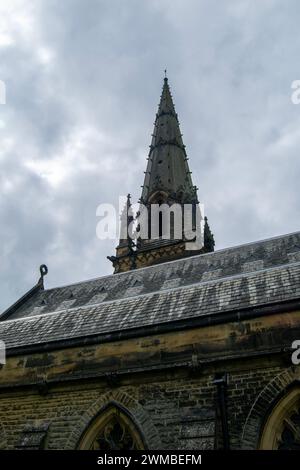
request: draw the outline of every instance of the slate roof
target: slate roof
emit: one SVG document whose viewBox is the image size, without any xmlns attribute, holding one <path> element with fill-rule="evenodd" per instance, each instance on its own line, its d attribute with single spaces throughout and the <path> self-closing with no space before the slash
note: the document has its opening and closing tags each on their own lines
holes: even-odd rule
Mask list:
<svg viewBox="0 0 300 470">
<path fill-rule="evenodd" d="M 267 305 L 277 305 L 285 301 L 300 300 L 300 232 L 174 261 L 52 289 L 39 289 L 27 299 L 23 300 L 19 307 L 0 322 L 0 339 L 4 340 L 8 349 L 30 345 L 37 345 L 75 338 L 86 338 L 93 335 L 98 335 L 165 324 L 171 325 L 175 322 L 211 316 L 221 313 L 232 312 Z"/>
</svg>

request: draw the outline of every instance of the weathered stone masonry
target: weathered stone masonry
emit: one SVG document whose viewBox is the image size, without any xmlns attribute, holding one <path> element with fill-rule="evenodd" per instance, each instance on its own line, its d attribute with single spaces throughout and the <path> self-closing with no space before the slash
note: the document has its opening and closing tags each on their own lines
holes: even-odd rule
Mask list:
<svg viewBox="0 0 300 470">
<path fill-rule="evenodd" d="M 157 238 L 132 241 L 126 229 L 133 218 L 129 195 L 121 222 L 126 224 L 114 256 L 110 257 L 116 274 L 53 289 L 45 289 L 43 281 L 48 269 L 42 264 L 40 278 L 35 286 L 0 316 L 0 339 L 6 343 L 8 361 L 0 370 L 0 449 L 221 449 L 300 449 L 300 367 L 291 363 L 292 342 L 300 339 L 300 232 L 222 250 L 214 251 L 214 238 L 205 217 L 203 247 L 195 252 L 186 251 L 184 233 L 180 240 Z M 192 204 L 196 214 L 199 207 L 197 188 L 193 185 L 186 152 L 166 76 L 155 123 L 140 202 L 148 207 L 152 204 Z"/>
<path fill-rule="evenodd" d="M 243 347 L 244 358 L 230 359 L 234 355 L 239 356 L 237 345 L 239 341 L 232 341 L 237 325 L 231 324 L 167 334 L 153 338 L 148 337 L 108 344 L 14 357 L 8 359 L 6 375 L 1 377 L 0 412 L 5 448 L 20 448 L 25 440 L 34 433 L 26 430 L 38 429 L 44 426 L 47 430 L 43 444 L 43 448 L 54 449 L 77 448 L 81 437 L 94 418 L 107 403 L 115 402 L 127 408 L 143 432 L 149 448 L 181 449 L 222 447 L 222 435 L 220 427 L 216 388 L 213 382 L 215 376 L 226 371 L 228 375 L 228 418 L 231 448 L 243 447 L 243 432 L 255 401 L 261 392 L 285 372 L 292 376 L 289 355 L 281 352 L 285 345 L 272 345 L 273 354 L 264 353 L 256 357 L 257 351 L 249 351 L 254 357 L 248 358 Z M 248 330 L 248 336 L 254 333 L 254 329 L 265 331 L 266 325 L 281 322 L 284 329 L 283 315 L 276 316 L 239 324 L 239 330 Z M 216 358 L 213 350 L 220 343 L 226 345 L 228 358 Z M 286 315 L 287 323 L 299 321 L 299 311 Z M 202 354 L 195 360 L 196 338 L 202 346 Z M 260 344 L 265 347 L 266 335 L 260 332 Z M 241 336 L 246 345 L 246 334 Z M 143 366 L 146 356 L 148 367 Z"/>
</svg>

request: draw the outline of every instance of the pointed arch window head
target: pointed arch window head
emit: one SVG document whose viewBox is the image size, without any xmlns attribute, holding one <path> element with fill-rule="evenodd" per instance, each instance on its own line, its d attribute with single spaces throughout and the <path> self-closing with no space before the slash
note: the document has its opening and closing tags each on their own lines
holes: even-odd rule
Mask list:
<svg viewBox="0 0 300 470">
<path fill-rule="evenodd" d="M 148 202 L 151 204 L 162 204 L 166 202 L 168 198 L 168 194 L 164 191 L 156 191 L 149 197 Z"/>
<path fill-rule="evenodd" d="M 133 450 L 137 449 L 137 444 L 135 439 L 130 430 L 124 421 L 118 417 L 113 417 L 100 431 L 92 444 L 91 449 L 96 450 Z"/>
<path fill-rule="evenodd" d="M 137 427 L 129 415 L 117 405 L 109 405 L 93 422 L 84 435 L 79 446 L 80 449 L 99 450 L 140 450 L 145 449 L 145 447 L 142 436 Z"/>
<path fill-rule="evenodd" d="M 300 388 L 296 387 L 282 398 L 273 409 L 266 422 L 262 432 L 260 444 L 260 449 L 269 450 L 300 450 Z"/>
<path fill-rule="evenodd" d="M 296 408 L 293 413 L 289 417 L 284 420 L 284 424 L 283 428 L 278 445 L 278 450 L 300 450 L 300 405 L 297 410 Z"/>
</svg>

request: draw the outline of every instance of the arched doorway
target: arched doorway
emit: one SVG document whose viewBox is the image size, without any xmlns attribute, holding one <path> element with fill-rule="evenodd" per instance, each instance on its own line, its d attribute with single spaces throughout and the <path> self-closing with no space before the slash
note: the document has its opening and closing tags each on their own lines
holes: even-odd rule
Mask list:
<svg viewBox="0 0 300 470">
<path fill-rule="evenodd" d="M 84 434 L 80 441 L 78 448 L 88 450 L 140 450 L 145 449 L 145 444 L 141 433 L 127 411 L 116 404 L 110 404 L 94 419 Z"/>
<path fill-rule="evenodd" d="M 300 387 L 296 387 L 279 400 L 268 417 L 263 427 L 260 442 L 260 449 L 267 450 L 300 450 Z"/>
</svg>

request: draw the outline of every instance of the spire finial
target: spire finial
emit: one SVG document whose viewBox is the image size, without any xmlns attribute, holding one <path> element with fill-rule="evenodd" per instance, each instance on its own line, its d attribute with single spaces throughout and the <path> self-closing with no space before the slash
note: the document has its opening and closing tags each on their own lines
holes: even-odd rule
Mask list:
<svg viewBox="0 0 300 470">
<path fill-rule="evenodd" d="M 167 75 L 167 69 L 165 69 L 164 72 L 164 80 L 168 80 Z"/>
</svg>

